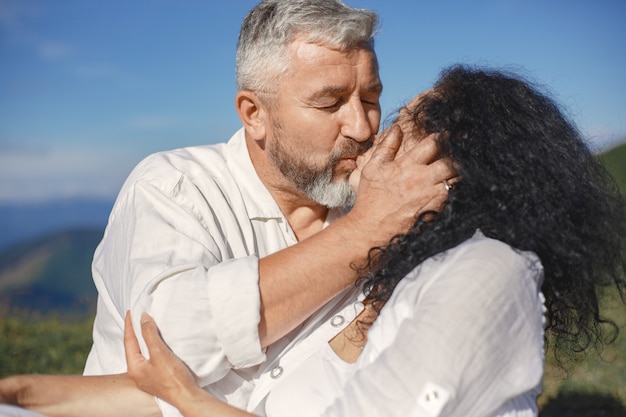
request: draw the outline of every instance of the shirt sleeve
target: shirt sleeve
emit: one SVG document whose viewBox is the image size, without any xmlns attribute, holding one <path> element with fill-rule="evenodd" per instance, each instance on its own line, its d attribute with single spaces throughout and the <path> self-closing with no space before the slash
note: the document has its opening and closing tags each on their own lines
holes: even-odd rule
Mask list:
<svg viewBox="0 0 626 417">
<path fill-rule="evenodd" d="M 477 250 L 470 250 L 444 260 L 446 267 L 430 267 L 439 261 L 418 268 L 410 274 L 429 281 L 416 292 L 399 285 L 368 334 L 368 344 L 388 337 L 396 337 L 381 352 L 372 353 L 365 347 L 363 360 L 367 363 L 367 354 L 373 355 L 376 359 L 362 366 L 323 416 L 344 416 L 348 415 L 432 417 L 436 416 L 465 417 L 508 414 L 513 415 L 537 415 L 533 393 L 540 386 L 543 370 L 543 297 L 539 290 L 542 274 L 541 266 L 533 254 L 521 255 L 502 243 L 495 242 Z M 386 329 L 393 320 L 399 323 L 397 335 L 386 334 Z"/>
<path fill-rule="evenodd" d="M 206 189 L 201 193 L 191 181 L 181 176 L 171 193 L 153 182 L 137 181 L 124 188 L 113 210 L 102 242 L 96 252 L 93 266 L 94 280 L 99 292 L 98 309 L 94 326 L 94 343 L 85 368 L 85 374 L 126 372 L 123 342 L 123 319 L 127 310 L 131 310 L 136 331 L 145 354 L 145 348 L 138 323 L 142 312 L 149 312 L 155 319 L 165 341 L 197 375 L 199 384 L 205 386 L 221 379 L 231 368 L 245 368 L 262 362 L 265 357 L 260 345 L 258 326 L 260 318 L 260 301 L 258 285 L 258 257 L 245 249 L 245 225 L 238 224 L 237 213 L 216 185 L 208 196 Z"/>
</svg>

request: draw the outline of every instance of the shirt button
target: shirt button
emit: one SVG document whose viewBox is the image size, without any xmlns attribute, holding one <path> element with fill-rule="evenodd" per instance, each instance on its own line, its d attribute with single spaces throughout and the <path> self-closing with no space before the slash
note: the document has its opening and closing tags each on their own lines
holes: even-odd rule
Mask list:
<svg viewBox="0 0 626 417">
<path fill-rule="evenodd" d="M 270 373 L 271 378 L 275 379 L 280 377 L 281 376 L 283 372 L 283 368 L 281 366 L 277 366 L 273 368 Z"/>
<path fill-rule="evenodd" d="M 439 393 L 435 390 L 431 390 L 425 394 L 425 400 L 429 402 L 432 401 L 438 400 L 439 398 Z"/>
<path fill-rule="evenodd" d="M 345 318 L 341 315 L 337 315 L 333 317 L 332 317 L 330 321 L 330 324 L 334 327 L 338 327 L 342 325 L 345 321 Z"/>
</svg>

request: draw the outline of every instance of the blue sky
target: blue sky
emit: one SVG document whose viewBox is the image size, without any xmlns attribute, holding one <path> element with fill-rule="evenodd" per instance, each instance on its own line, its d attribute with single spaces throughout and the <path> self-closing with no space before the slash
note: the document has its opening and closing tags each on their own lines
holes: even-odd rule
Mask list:
<svg viewBox="0 0 626 417">
<path fill-rule="evenodd" d="M 114 198 L 128 172 L 141 158 L 155 151 L 227 140 L 240 125 L 234 109 L 234 54 L 240 21 L 257 1 L 243 0 L 220 2 L 197 0 L 0 0 L 0 203 L 74 197 Z M 499 0 L 456 1 L 448 0 L 347 0 L 348 5 L 377 9 L 382 21 L 377 47 L 385 90 L 381 101 L 385 115 L 418 92 L 429 87 L 443 67 L 458 62 L 510 68 L 548 87 L 555 98 L 566 108 L 594 149 L 605 149 L 626 138 L 626 0 L 581 1 Z"/>
</svg>

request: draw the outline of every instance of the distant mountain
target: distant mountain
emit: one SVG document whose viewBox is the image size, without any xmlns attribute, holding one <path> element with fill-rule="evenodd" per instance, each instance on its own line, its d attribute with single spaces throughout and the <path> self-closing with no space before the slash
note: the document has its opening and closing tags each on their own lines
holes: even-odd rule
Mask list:
<svg viewBox="0 0 626 417">
<path fill-rule="evenodd" d="M 112 200 L 71 199 L 46 202 L 30 203 L 8 203 L 0 204 L 0 249 L 54 232 L 74 228 L 90 228 L 104 230 L 113 204 Z"/>
<path fill-rule="evenodd" d="M 65 315 L 80 315 L 94 311 L 97 293 L 91 277 L 91 263 L 94 251 L 102 236 L 103 232 L 99 230 L 68 230 L 55 233 L 14 246 L 0 253 L 0 315 L 12 312 L 19 312 L 47 314 L 53 312 Z"/>
</svg>

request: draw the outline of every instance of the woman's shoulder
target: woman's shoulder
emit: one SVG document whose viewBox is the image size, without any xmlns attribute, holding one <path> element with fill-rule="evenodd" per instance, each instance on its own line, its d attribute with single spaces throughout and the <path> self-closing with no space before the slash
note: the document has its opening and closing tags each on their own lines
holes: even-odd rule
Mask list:
<svg viewBox="0 0 626 417">
<path fill-rule="evenodd" d="M 521 250 L 501 241 L 487 236 L 478 229 L 471 238 L 444 253 L 442 259 L 449 258 L 456 263 L 469 263 L 475 265 L 480 265 L 481 269 L 489 266 L 502 270 L 506 270 L 519 267 L 537 269 L 542 269 L 540 260 L 534 252 Z"/>
<path fill-rule="evenodd" d="M 440 284 L 444 282 L 451 283 L 462 281 L 465 285 L 469 280 L 475 283 L 482 281 L 490 282 L 488 285 L 498 285 L 498 280 L 503 285 L 508 285 L 515 276 L 531 277 L 537 287 L 541 285 L 543 274 L 543 268 L 537 255 L 529 251 L 523 251 L 513 247 L 502 241 L 488 237 L 478 230 L 473 236 L 457 246 L 430 258 L 410 272 L 403 281 L 407 281 L 405 285 L 412 281 L 418 282 L 420 287 L 428 287 L 436 282 Z"/>
</svg>

